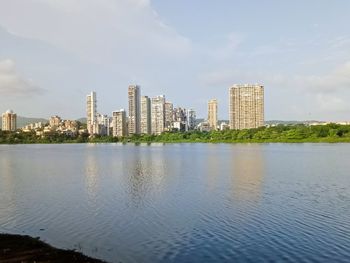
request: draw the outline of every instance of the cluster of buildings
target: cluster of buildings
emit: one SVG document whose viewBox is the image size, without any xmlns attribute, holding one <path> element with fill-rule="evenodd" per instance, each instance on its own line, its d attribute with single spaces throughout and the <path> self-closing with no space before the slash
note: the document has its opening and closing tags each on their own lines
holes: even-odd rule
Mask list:
<svg viewBox="0 0 350 263">
<path fill-rule="evenodd" d="M 97 101 L 96 92 L 92 92 L 88 94 L 86 103 L 87 107 L 87 130 L 90 135 L 112 135 L 115 137 L 124 137 L 132 135 L 145 134 L 153 134 L 158 135 L 166 131 L 178 130 L 181 131 L 186 131 L 195 129 L 196 125 L 196 112 L 192 109 L 188 110 L 180 107 L 174 108 L 173 103 L 167 101 L 164 95 L 162 95 L 151 98 L 147 96 L 141 96 L 141 88 L 137 85 L 130 85 L 128 88 L 128 113 L 123 109 L 112 112 L 112 118 L 97 113 Z"/>
<path fill-rule="evenodd" d="M 233 85 L 229 90 L 229 123 L 224 122 L 218 123 L 218 99 L 212 99 L 208 101 L 208 117 L 206 121 L 199 124 L 198 129 L 202 131 L 233 129 L 235 130 L 256 128 L 264 126 L 264 87 L 257 84 L 254 85 L 247 84 L 243 85 Z"/>
<path fill-rule="evenodd" d="M 24 132 L 30 132 L 35 131 L 37 136 L 42 136 L 46 134 L 54 132 L 71 136 L 75 136 L 79 133 L 83 133 L 87 131 L 83 129 L 79 129 L 79 124 L 77 121 L 71 120 L 64 120 L 59 116 L 56 115 L 51 117 L 50 118 L 48 123 L 39 122 L 30 124 L 22 128 L 23 133 Z"/>
<path fill-rule="evenodd" d="M 139 85 L 130 85 L 128 88 L 128 112 L 123 109 L 113 112 L 111 118 L 97 113 L 97 101 L 96 92 L 91 92 L 87 97 L 87 129 L 89 134 L 110 135 L 117 137 L 123 137 L 136 134 L 153 134 L 158 135 L 166 131 L 187 131 L 197 129 L 203 131 L 231 129 L 245 129 L 256 128 L 264 125 L 264 87 L 260 85 L 235 85 L 229 89 L 229 98 L 230 102 L 229 111 L 229 123 L 223 122 L 219 123 L 218 118 L 218 99 L 212 99 L 208 101 L 208 119 L 197 125 L 196 118 L 196 113 L 193 109 L 187 110 L 180 107 L 174 108 L 173 103 L 167 101 L 164 95 L 162 95 L 151 98 L 147 96 L 141 96 L 141 90 Z"/>
<path fill-rule="evenodd" d="M 208 116 L 206 120 L 198 124 L 197 123 L 195 110 L 179 107 L 175 108 L 172 102 L 167 101 L 164 95 L 153 97 L 141 96 L 141 88 L 137 85 L 130 85 L 128 88 L 128 112 L 123 109 L 112 112 L 112 116 L 102 115 L 97 112 L 97 97 L 96 92 L 91 92 L 86 98 L 87 130 L 79 130 L 77 121 L 63 120 L 58 116 L 51 116 L 48 124 L 38 123 L 30 124 L 23 128 L 23 131 L 30 131 L 34 130 L 38 133 L 44 133 L 54 131 L 67 134 L 74 134 L 87 132 L 91 135 L 111 135 L 115 137 L 124 137 L 132 135 L 145 134 L 151 134 L 158 135 L 166 131 L 186 131 L 198 129 L 204 131 L 231 129 L 249 129 L 264 126 L 264 87 L 257 84 L 254 85 L 246 84 L 244 85 L 233 85 L 229 90 L 229 123 L 225 122 L 219 122 L 218 117 L 218 99 L 212 99 L 208 101 Z M 17 116 L 14 112 L 9 110 L 2 115 L 2 130 L 16 131 L 16 120 Z"/>
<path fill-rule="evenodd" d="M 72 120 L 64 120 L 60 118 L 62 117 L 56 116 L 52 116 L 49 120 L 49 122 L 39 122 L 28 124 L 20 129 L 24 132 L 35 132 L 39 136 L 48 133 L 56 132 L 59 133 L 73 136 L 79 133 L 83 133 L 87 131 L 83 129 L 79 129 L 79 122 Z M 9 110 L 2 114 L 2 131 L 17 131 L 17 114 L 12 111 L 13 110 Z"/>
</svg>

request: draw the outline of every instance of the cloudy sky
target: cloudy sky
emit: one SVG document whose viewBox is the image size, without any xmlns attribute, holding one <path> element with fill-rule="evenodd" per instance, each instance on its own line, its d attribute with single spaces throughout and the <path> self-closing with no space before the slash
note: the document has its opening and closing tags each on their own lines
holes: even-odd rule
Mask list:
<svg viewBox="0 0 350 263">
<path fill-rule="evenodd" d="M 127 107 L 127 86 L 134 83 L 141 85 L 143 95 L 154 96 L 162 94 L 177 106 L 196 108 L 198 117 L 206 117 L 206 103 L 211 97 L 219 100 L 219 118 L 228 119 L 228 88 L 234 83 L 262 83 L 265 87 L 265 101 L 266 119 L 297 120 L 315 119 L 320 120 L 350 120 L 350 1 L 338 0 L 298 0 L 292 1 L 262 0 L 175 0 L 0 0 L 0 112 L 10 108 L 22 116 L 35 117 L 47 117 L 57 114 L 64 118 L 78 118 L 85 115 L 85 95 L 92 90 L 96 90 L 98 98 L 98 112 L 110 115 L 113 110 Z"/>
</svg>

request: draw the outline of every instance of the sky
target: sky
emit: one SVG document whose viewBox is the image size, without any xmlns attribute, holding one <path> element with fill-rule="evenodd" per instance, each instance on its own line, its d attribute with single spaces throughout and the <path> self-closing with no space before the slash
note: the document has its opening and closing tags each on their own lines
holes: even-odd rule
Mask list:
<svg viewBox="0 0 350 263">
<path fill-rule="evenodd" d="M 0 0 L 0 112 L 12 109 L 20 116 L 48 118 L 52 115 L 58 115 L 65 119 L 76 119 L 85 116 L 86 96 L 92 90 L 97 92 L 99 113 L 111 115 L 112 111 L 127 107 L 127 87 L 131 84 L 140 84 L 142 95 L 155 96 L 164 94 L 167 100 L 173 102 L 175 107 L 195 108 L 198 117 L 207 118 L 207 101 L 215 97 L 219 101 L 219 119 L 228 119 L 228 90 L 234 84 L 258 83 L 265 86 L 265 120 L 305 120 L 350 121 L 350 15 L 350 1 L 338 0 L 299 0 L 291 1 L 269 0 L 175 0 Z"/>
</svg>

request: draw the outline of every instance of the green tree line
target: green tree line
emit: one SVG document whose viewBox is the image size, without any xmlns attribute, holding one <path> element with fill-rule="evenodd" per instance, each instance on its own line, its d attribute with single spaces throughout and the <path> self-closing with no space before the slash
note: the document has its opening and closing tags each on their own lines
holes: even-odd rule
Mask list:
<svg viewBox="0 0 350 263">
<path fill-rule="evenodd" d="M 33 132 L 23 132 L 19 131 L 15 132 L 0 131 L 0 144 L 40 143 L 101 143 L 124 142 L 143 142 L 147 143 L 158 142 L 170 143 L 175 142 L 208 142 L 217 143 L 221 142 L 232 143 L 244 143 L 283 142 L 350 142 L 350 125 L 345 125 L 330 124 L 326 125 L 318 125 L 314 126 L 300 125 L 279 125 L 271 127 L 263 127 L 255 129 L 237 130 L 231 130 L 204 132 L 197 131 L 179 132 L 165 132 L 160 135 L 133 135 L 129 137 L 119 138 L 115 138 L 111 136 L 99 136 L 89 137 L 87 133 L 74 136 L 66 135 L 53 132 L 47 133 L 43 136 L 38 136 Z"/>
<path fill-rule="evenodd" d="M 271 127 L 262 127 L 254 129 L 236 130 L 213 131 L 209 132 L 192 131 L 186 132 L 167 132 L 157 136 L 151 135 L 132 136 L 129 140 L 136 142 L 215 142 L 241 143 L 250 142 L 255 142 L 259 143 L 268 142 L 350 142 L 350 125 L 345 125 L 330 124 L 326 125 L 318 125 L 314 126 L 302 125 L 279 125 Z"/>
</svg>

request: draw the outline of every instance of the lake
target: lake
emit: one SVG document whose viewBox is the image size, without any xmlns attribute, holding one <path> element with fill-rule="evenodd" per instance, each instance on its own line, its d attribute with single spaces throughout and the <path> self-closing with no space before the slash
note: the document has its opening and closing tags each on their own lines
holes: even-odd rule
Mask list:
<svg viewBox="0 0 350 263">
<path fill-rule="evenodd" d="M 0 232 L 38 236 L 43 240 L 60 248 L 75 249 L 88 255 L 112 262 L 339 262 L 350 262 L 350 144 L 154 144 L 150 145 L 116 144 L 66 144 L 62 145 L 0 145 Z"/>
</svg>

